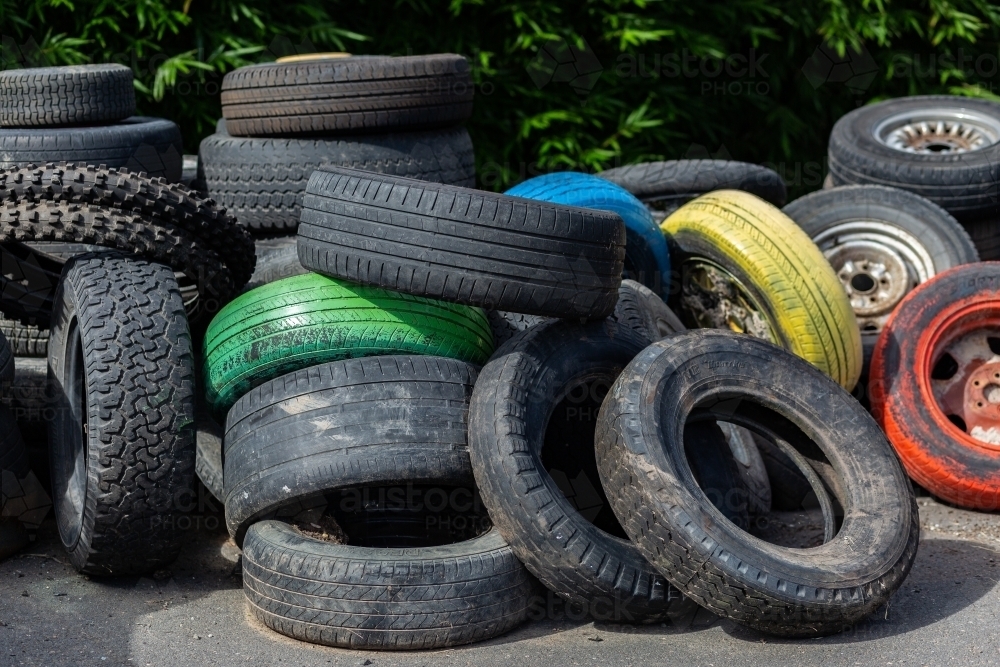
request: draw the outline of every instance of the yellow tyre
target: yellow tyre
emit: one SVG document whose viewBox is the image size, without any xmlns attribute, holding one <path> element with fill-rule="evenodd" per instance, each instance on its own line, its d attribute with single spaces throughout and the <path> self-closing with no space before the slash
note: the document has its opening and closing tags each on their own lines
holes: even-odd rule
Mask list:
<svg viewBox="0 0 1000 667">
<path fill-rule="evenodd" d="M 848 390 L 854 388 L 862 371 L 863 355 L 859 328 L 845 290 L 818 247 L 793 221 L 774 206 L 748 193 L 730 189 L 708 193 L 680 207 L 661 224 L 680 274 L 679 309 L 690 326 L 727 329 L 765 339 L 788 350 L 813 364 Z"/>
</svg>

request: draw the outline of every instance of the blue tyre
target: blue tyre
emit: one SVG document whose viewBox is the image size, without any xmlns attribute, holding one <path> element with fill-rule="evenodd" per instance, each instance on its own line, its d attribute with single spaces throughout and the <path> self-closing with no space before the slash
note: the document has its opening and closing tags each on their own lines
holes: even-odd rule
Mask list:
<svg viewBox="0 0 1000 667">
<path fill-rule="evenodd" d="M 664 298 L 668 295 L 670 284 L 670 262 L 668 249 L 664 235 L 655 223 L 647 207 L 636 197 L 620 186 L 592 175 L 572 172 L 558 172 L 531 178 L 506 191 L 507 195 L 561 204 L 614 212 L 624 220 L 626 227 L 626 252 L 623 277 L 640 282 Z"/>
</svg>

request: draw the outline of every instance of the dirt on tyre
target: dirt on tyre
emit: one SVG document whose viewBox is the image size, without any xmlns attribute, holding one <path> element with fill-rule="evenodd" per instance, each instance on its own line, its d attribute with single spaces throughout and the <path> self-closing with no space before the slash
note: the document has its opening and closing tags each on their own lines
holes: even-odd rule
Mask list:
<svg viewBox="0 0 1000 667">
<path fill-rule="evenodd" d="M 0 127 L 52 127 L 78 125 L 96 125 L 120 121 L 135 114 L 135 97 L 132 70 L 124 65 L 108 63 L 69 66 L 6 70 L 0 73 Z"/>
<path fill-rule="evenodd" d="M 668 217 L 660 226 L 667 235 L 681 282 L 675 309 L 690 327 L 726 329 L 767 340 L 809 361 L 844 387 L 852 390 L 862 373 L 863 359 L 860 331 L 847 294 L 821 251 L 794 221 L 769 204 L 748 193 L 730 190 L 710 193 L 684 205 Z"/>
<path fill-rule="evenodd" d="M 68 262 L 56 295 L 49 349 L 50 384 L 57 389 L 57 409 L 49 427 L 50 464 L 58 532 L 73 566 L 81 572 L 99 575 L 141 574 L 159 569 L 173 560 L 180 548 L 183 534 L 177 524 L 181 514 L 176 499 L 194 493 L 195 436 L 195 376 L 194 353 L 180 290 L 169 267 L 111 252 L 77 257 Z"/>
<path fill-rule="evenodd" d="M 917 552 L 920 522 L 910 482 L 877 424 L 851 396 L 810 364 L 764 341 L 727 332 L 704 330 L 671 336 L 648 347 L 622 372 L 601 409 L 596 437 L 597 463 L 607 495 L 624 529 L 656 569 L 706 609 L 764 632 L 789 637 L 819 636 L 844 631 L 885 603 L 907 576 Z M 823 544 L 805 550 L 770 544 L 748 534 L 720 512 L 698 482 L 684 448 L 687 428 L 706 420 L 723 420 L 770 437 L 809 475 L 824 514 Z"/>
<path fill-rule="evenodd" d="M 870 385 L 872 412 L 882 426 L 912 479 L 936 496 L 962 507 L 994 511 L 1000 506 L 1000 414 L 996 401 L 1000 378 L 1000 263 L 984 262 L 954 268 L 915 288 L 899 305 L 883 331 L 873 354 Z"/>
<path fill-rule="evenodd" d="M 798 224 L 821 250 L 833 268 L 847 292 L 860 328 L 866 366 L 880 333 L 892 311 L 912 288 L 941 272 L 956 266 L 979 261 L 975 246 L 963 227 L 946 211 L 927 199 L 903 190 L 881 186 L 861 185 L 837 187 L 810 193 L 784 207 L 783 212 Z"/>
<path fill-rule="evenodd" d="M 310 273 L 277 281 L 247 292 L 228 304 L 213 320 L 206 333 L 203 347 L 205 398 L 221 422 L 231 406 L 249 390 L 269 380 L 306 367 L 343 359 L 392 354 L 423 354 L 447 357 L 481 365 L 493 351 L 492 336 L 484 314 L 478 309 L 369 287 Z"/>
<path fill-rule="evenodd" d="M 495 529 L 472 539 L 451 544 L 401 548 L 376 548 L 330 543 L 305 536 L 287 524 L 266 520 L 250 527 L 243 548 L 244 589 L 251 613 L 274 631 L 307 642 L 353 649 L 405 650 L 442 648 L 493 638 L 514 628 L 526 620 L 534 586 L 531 577 Z"/>
<path fill-rule="evenodd" d="M 337 167 L 326 167 L 313 173 L 307 187 L 298 234 L 299 261 L 311 271 L 401 292 L 496 310 L 554 317 L 603 319 L 613 311 L 621 278 L 625 249 L 625 226 L 618 214 L 518 198 L 481 191 Z"/>
<path fill-rule="evenodd" d="M 452 54 L 397 57 L 355 57 L 253 65 L 232 71 L 223 78 L 221 100 L 227 131 L 234 136 L 259 136 L 325 134 L 353 134 L 376 131 L 425 129 L 462 123 L 471 115 L 474 90 L 468 63 L 464 57 Z"/>
</svg>

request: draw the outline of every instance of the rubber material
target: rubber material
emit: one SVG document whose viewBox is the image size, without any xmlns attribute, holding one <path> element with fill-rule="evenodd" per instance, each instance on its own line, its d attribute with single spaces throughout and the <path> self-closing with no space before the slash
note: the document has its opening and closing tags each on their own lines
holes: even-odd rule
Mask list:
<svg viewBox="0 0 1000 667">
<path fill-rule="evenodd" d="M 0 331 L 6 338 L 15 356 L 26 357 L 47 357 L 49 333 L 48 328 L 41 328 L 36 325 L 25 325 L 18 321 L 0 317 Z"/>
<path fill-rule="evenodd" d="M 224 475 L 222 459 L 222 453 L 224 432 L 222 427 L 208 414 L 198 414 L 196 425 L 196 448 L 195 471 L 197 477 L 216 500 L 224 503 L 225 499 L 224 488 Z"/>
<path fill-rule="evenodd" d="M 132 69 L 122 65 L 109 63 L 10 70 L 0 72 L 0 127 L 48 127 L 72 125 L 92 125 L 115 122 L 135 115 L 135 98 Z"/>
<path fill-rule="evenodd" d="M 302 199 L 308 179 L 314 170 L 323 165 L 336 165 L 467 187 L 475 186 L 475 161 L 471 139 L 463 127 L 443 130 L 336 138 L 307 139 L 234 137 L 224 134 L 214 134 L 204 139 L 200 146 L 199 179 L 208 195 L 225 208 L 242 224 L 256 230 L 293 230 L 298 226 Z"/>
<path fill-rule="evenodd" d="M 467 60 L 451 53 L 421 56 L 391 57 L 350 57 L 341 59 L 290 63 L 271 63 L 242 67 L 227 74 L 223 79 L 221 101 L 228 132 L 234 136 L 262 136 L 316 134 L 352 134 L 390 129 L 397 130 L 439 127 L 461 123 L 471 116 L 474 91 Z"/>
<path fill-rule="evenodd" d="M 145 173 L 150 178 L 162 177 L 171 183 L 181 180 L 183 147 L 180 130 L 174 122 L 158 118 L 135 116 L 109 126 L 22 128 L 0 128 L 0 168 L 5 169 L 62 161 L 96 167 L 100 166 Z"/>
<path fill-rule="evenodd" d="M 855 387 L 862 371 L 863 357 L 859 328 L 845 291 L 823 255 L 805 233 L 781 211 L 752 195 L 743 192 L 728 190 L 705 195 L 683 206 L 665 220 L 662 227 L 676 252 L 675 259 L 706 258 L 727 270 L 750 292 L 769 319 L 775 343 L 810 362 L 848 389 Z"/>
<path fill-rule="evenodd" d="M 271 379 L 299 369 L 341 359 L 390 354 L 422 354 L 444 356 L 478 364 L 484 363 L 493 351 L 491 334 L 484 314 L 480 310 L 358 285 L 314 274 L 306 274 L 274 282 L 244 294 L 227 305 L 210 324 L 204 340 L 204 381 L 207 401 L 219 419 L 245 392 Z"/>
<path fill-rule="evenodd" d="M 985 261 L 995 261 L 1000 260 L 1000 217 L 978 220 L 969 220 L 961 223 L 977 249 L 980 260 Z"/>
<path fill-rule="evenodd" d="M 1000 217 L 997 166 L 1000 161 L 1000 142 L 981 149 L 960 153 L 912 153 L 891 148 L 875 138 L 874 131 L 879 123 L 896 115 L 936 108 L 974 112 L 1000 122 L 1000 103 L 983 99 L 953 96 L 914 96 L 889 100 L 861 107 L 841 117 L 831 132 L 828 150 L 829 170 L 834 185 L 871 184 L 898 187 L 930 199 L 960 220 L 988 217 L 994 219 Z"/>
<path fill-rule="evenodd" d="M 660 620 L 684 600 L 644 559 L 615 524 L 587 452 L 592 451 L 593 417 L 597 411 L 600 385 L 608 387 L 623 367 L 649 343 L 647 337 L 623 323 L 610 319 L 583 325 L 557 321 L 544 323 L 519 334 L 504 345 L 481 371 L 473 392 L 469 420 L 469 444 L 473 470 L 484 503 L 495 526 L 530 572 L 558 596 L 611 616 L 605 619 L 618 623 Z M 586 423 L 580 410 L 589 411 Z"/>
<path fill-rule="evenodd" d="M 59 533 L 73 566 L 87 574 L 120 575 L 153 572 L 171 562 L 180 549 L 183 533 L 176 522 L 181 515 L 177 499 L 193 493 L 195 453 L 195 377 L 193 351 L 181 294 L 170 268 L 122 255 L 82 255 L 67 263 L 56 297 L 48 361 L 52 383 L 58 392 L 58 408 L 49 426 L 50 459 Z M 74 502 L 70 480 L 85 474 L 85 492 Z M 74 441 L 88 453 L 86 457 L 73 455 Z"/>
<path fill-rule="evenodd" d="M 258 386 L 243 396 L 228 413 L 225 438 L 225 502 L 227 527 L 237 544 L 241 546 L 248 527 L 261 519 L 274 518 L 281 509 L 304 498 L 353 487 L 400 484 L 433 484 L 445 486 L 473 486 L 473 479 L 466 440 L 468 403 L 477 374 L 476 368 L 464 362 L 435 356 L 389 355 L 325 363 L 284 375 Z"/>
<path fill-rule="evenodd" d="M 872 413 L 883 428 L 911 478 L 934 495 L 958 506 L 993 511 L 1000 508 L 1000 451 L 996 446 L 974 439 L 946 418 L 935 396 L 933 375 L 940 353 L 933 345 L 934 339 L 946 340 L 961 333 L 981 332 L 982 336 L 996 336 L 992 322 L 1000 306 L 1000 262 L 984 262 L 955 268 L 940 274 L 910 292 L 890 318 L 874 350 L 869 383 Z M 977 363 L 992 361 L 979 358 Z"/>
<path fill-rule="evenodd" d="M 700 330 L 666 338 L 645 349 L 618 377 L 600 411 L 596 439 L 598 466 L 610 502 L 635 546 L 670 580 L 708 610 L 764 632 L 791 637 L 819 636 L 845 630 L 887 602 L 908 574 L 916 554 L 920 523 L 912 487 L 882 432 L 857 401 L 809 364 L 763 341 L 727 332 Z M 811 549 L 781 547 L 753 538 L 724 517 L 697 484 L 682 449 L 686 427 L 699 417 L 734 422 L 749 428 L 774 431 L 813 468 L 820 482 L 847 512 L 832 540 Z"/>
<path fill-rule="evenodd" d="M 616 213 L 623 219 L 626 229 L 626 250 L 622 277 L 633 279 L 665 296 L 669 294 L 671 274 L 669 252 L 663 234 L 653 220 L 645 205 L 621 186 L 588 174 L 568 172 L 560 172 L 535 177 L 527 180 L 506 191 L 506 195 Z"/>
<path fill-rule="evenodd" d="M 251 613 L 268 627 L 287 636 L 317 644 L 356 649 L 405 650 L 440 648 L 485 640 L 508 632 L 526 619 L 533 586 L 530 576 L 495 530 L 474 539 L 445 546 L 399 549 L 380 549 L 332 544 L 303 536 L 286 524 L 265 520 L 249 528 L 243 554 L 244 589 Z"/>
<path fill-rule="evenodd" d="M 644 201 L 669 205 L 673 204 L 680 205 L 695 197 L 712 191 L 729 189 L 749 192 L 774 205 L 780 207 L 786 203 L 786 188 L 782 177 L 776 172 L 766 167 L 744 162 L 706 159 L 702 160 L 677 160 L 641 163 L 610 169 L 597 174 L 601 178 L 616 183 Z"/>
<path fill-rule="evenodd" d="M 480 191 L 334 167 L 326 167 L 313 173 L 307 187 L 299 230 L 299 258 L 304 267 L 324 274 L 412 294 L 499 310 L 556 317 L 603 318 L 613 311 L 622 272 L 625 240 L 625 225 L 617 214 L 533 201 Z"/>
<path fill-rule="evenodd" d="M 257 264 L 253 274 L 245 286 L 243 291 L 248 291 L 257 287 L 289 277 L 310 273 L 299 263 L 297 245 L 297 235 L 289 235 L 254 240 L 257 257 Z"/>
<path fill-rule="evenodd" d="M 2 534 L 5 530 L 14 538 L 26 531 L 37 531 L 53 505 L 46 491 L 44 487 L 30 467 L 28 453 L 18 425 L 11 411 L 6 406 L 0 406 L 0 559 L 21 547 L 17 545 L 5 544 Z M 5 554 L 6 547 L 15 548 Z M 9 523 L 16 523 L 17 527 L 11 527 Z"/>
<path fill-rule="evenodd" d="M 0 398 L 6 398 L 11 385 L 15 376 L 15 370 L 14 353 L 12 348 L 5 335 L 0 331 Z"/>
</svg>

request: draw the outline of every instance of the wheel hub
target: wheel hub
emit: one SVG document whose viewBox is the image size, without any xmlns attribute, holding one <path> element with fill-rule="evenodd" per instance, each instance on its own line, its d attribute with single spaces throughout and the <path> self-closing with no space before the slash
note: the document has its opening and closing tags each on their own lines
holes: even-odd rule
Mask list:
<svg viewBox="0 0 1000 667">
<path fill-rule="evenodd" d="M 931 375 L 931 387 L 938 404 L 950 421 L 974 439 L 987 445 L 1000 446 L 1000 353 L 1000 330 L 976 330 L 950 342 L 937 357 Z"/>
<path fill-rule="evenodd" d="M 762 308 L 758 305 L 742 282 L 722 267 L 706 259 L 699 258 L 684 262 L 681 299 L 685 308 L 694 318 L 700 327 L 731 330 L 737 333 L 744 333 L 777 344 L 777 337 Z"/>
<path fill-rule="evenodd" d="M 885 120 L 877 126 L 874 132 L 876 138 L 886 146 L 905 152 L 923 154 L 948 154 L 970 152 L 985 148 L 1000 140 L 1000 121 L 963 109 L 927 109 L 915 112 L 907 112 Z"/>
</svg>

